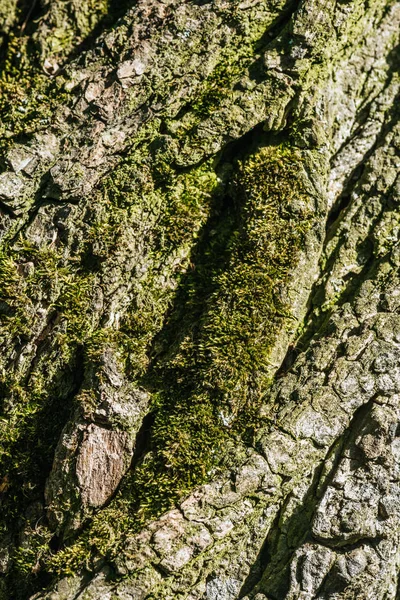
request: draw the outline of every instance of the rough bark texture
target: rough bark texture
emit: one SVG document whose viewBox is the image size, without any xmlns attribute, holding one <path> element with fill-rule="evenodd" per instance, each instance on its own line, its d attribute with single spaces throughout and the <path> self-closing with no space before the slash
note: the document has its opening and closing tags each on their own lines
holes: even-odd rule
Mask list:
<svg viewBox="0 0 400 600">
<path fill-rule="evenodd" d="M 399 600 L 400 536 L 400 103 L 400 4 L 395 0 L 140 0 L 130 3 L 58 0 L 29 3 L 0 0 L 0 214 L 0 599 L 71 600 L 275 600 L 348 599 Z"/>
</svg>

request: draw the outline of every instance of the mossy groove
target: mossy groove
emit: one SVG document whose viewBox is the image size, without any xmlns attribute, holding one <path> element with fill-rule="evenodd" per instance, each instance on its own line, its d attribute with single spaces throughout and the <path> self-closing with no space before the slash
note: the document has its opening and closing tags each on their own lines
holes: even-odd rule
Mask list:
<svg viewBox="0 0 400 600">
<path fill-rule="evenodd" d="M 226 435 L 250 435 L 256 424 L 260 399 L 271 379 L 269 356 L 278 333 L 290 316 L 290 309 L 281 298 L 280 290 L 295 265 L 305 232 L 310 225 L 310 214 L 305 210 L 296 213 L 293 200 L 305 194 L 300 178 L 301 159 L 294 150 L 267 146 L 237 165 L 231 190 L 234 201 L 215 228 L 210 231 L 203 256 L 194 254 L 192 258 L 193 268 L 188 274 L 184 283 L 184 296 L 179 298 L 177 310 L 172 312 L 165 330 L 157 340 L 158 346 L 169 349 L 153 365 L 147 379 L 155 390 L 155 421 L 153 429 L 153 452 L 159 455 L 157 473 L 149 478 L 157 482 L 157 494 L 162 490 L 161 480 L 176 482 L 176 494 L 180 495 L 206 479 L 218 460 L 218 447 Z M 171 333 L 179 328 L 179 337 Z"/>
<path fill-rule="evenodd" d="M 243 438 L 250 444 L 259 423 L 258 412 L 262 398 L 271 380 L 269 357 L 277 335 L 291 318 L 290 309 L 281 294 L 296 263 L 312 218 L 307 206 L 301 155 L 297 150 L 280 146 L 259 147 L 241 161 L 224 166 L 225 177 L 230 180 L 225 202 L 218 201 L 191 256 L 188 270 L 181 280 L 175 303 L 162 330 L 157 334 L 149 351 L 152 359 L 147 372 L 139 378 L 139 384 L 152 390 L 153 398 L 150 409 L 155 417 L 151 428 L 149 451 L 126 478 L 116 498 L 98 514 L 76 543 L 64 549 L 52 558 L 48 567 L 52 570 L 71 573 L 83 566 L 90 569 L 90 555 L 116 556 L 120 541 L 131 531 L 140 529 L 144 523 L 162 513 L 195 486 L 208 480 L 221 461 L 224 443 L 229 439 Z M 134 321 L 127 319 L 120 329 L 128 339 L 137 337 L 140 314 L 136 305 Z"/>
</svg>

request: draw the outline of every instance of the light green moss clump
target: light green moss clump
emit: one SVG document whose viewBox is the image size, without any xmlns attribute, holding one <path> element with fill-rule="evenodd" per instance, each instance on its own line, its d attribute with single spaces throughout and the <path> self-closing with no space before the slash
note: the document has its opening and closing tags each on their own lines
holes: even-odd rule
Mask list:
<svg viewBox="0 0 400 600">
<path fill-rule="evenodd" d="M 18 8 L 17 4 L 17 0 L 0 0 L 0 48 L 3 41 L 3 35 L 7 33 L 14 24 L 17 18 Z"/>
<path fill-rule="evenodd" d="M 5 247 L 0 249 L 0 312 L 1 316 L 0 335 L 0 339 L 2 342 L 7 338 L 12 337 L 17 334 L 22 335 L 28 333 L 29 323 L 29 317 L 27 309 L 27 299 L 24 288 L 23 278 L 18 271 L 18 266 L 14 259 L 10 256 Z"/>
<path fill-rule="evenodd" d="M 135 487 L 140 490 L 141 506 L 138 514 L 155 511 L 157 503 L 162 511 L 175 499 L 196 485 L 206 480 L 219 459 L 219 447 L 227 435 L 251 437 L 257 422 L 257 413 L 262 395 L 269 383 L 271 376 L 270 356 L 277 336 L 290 316 L 290 308 L 282 299 L 282 289 L 296 263 L 311 216 L 306 210 L 299 208 L 306 193 L 303 186 L 301 156 L 295 150 L 266 146 L 237 165 L 231 192 L 234 202 L 214 227 L 192 257 L 192 267 L 182 284 L 176 308 L 156 343 L 166 351 L 147 375 L 148 384 L 157 390 L 154 396 L 155 421 L 152 431 L 152 453 L 137 470 Z"/>
</svg>

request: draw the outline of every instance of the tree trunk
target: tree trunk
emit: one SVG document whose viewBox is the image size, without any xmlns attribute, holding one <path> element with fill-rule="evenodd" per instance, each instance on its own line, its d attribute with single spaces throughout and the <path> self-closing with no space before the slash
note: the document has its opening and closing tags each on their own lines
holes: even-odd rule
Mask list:
<svg viewBox="0 0 400 600">
<path fill-rule="evenodd" d="M 139 0 L 135 2 L 51 0 L 30 3 L 0 0 L 0 214 L 0 600 L 157 600 L 270 600 L 353 599 L 399 600 L 400 532 L 400 245 L 399 2 L 395 0 Z"/>
</svg>

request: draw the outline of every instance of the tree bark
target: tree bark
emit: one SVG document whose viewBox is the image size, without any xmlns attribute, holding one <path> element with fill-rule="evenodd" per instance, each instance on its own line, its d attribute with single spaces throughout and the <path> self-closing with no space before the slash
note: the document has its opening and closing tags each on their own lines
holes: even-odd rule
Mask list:
<svg viewBox="0 0 400 600">
<path fill-rule="evenodd" d="M 0 5 L 0 111 L 1 115 L 0 232 L 0 600 L 157 599 L 224 600 L 399 599 L 400 529 L 399 433 L 400 429 L 399 209 L 400 193 L 399 55 L 400 5 L 396 0 L 189 0 L 139 0 L 133 3 L 49 0 L 30 4 L 1 0 Z"/>
</svg>

